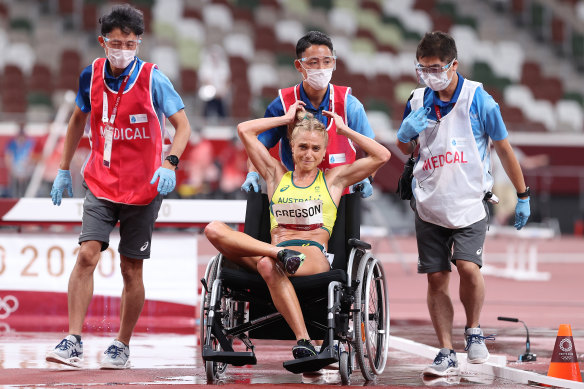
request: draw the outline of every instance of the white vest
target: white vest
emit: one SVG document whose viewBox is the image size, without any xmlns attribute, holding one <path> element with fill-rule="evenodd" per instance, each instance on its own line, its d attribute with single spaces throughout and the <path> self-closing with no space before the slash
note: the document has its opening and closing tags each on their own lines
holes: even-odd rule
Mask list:
<svg viewBox="0 0 584 389">
<path fill-rule="evenodd" d="M 469 114 L 476 88 L 483 84 L 468 80 L 464 80 L 457 102 L 450 112 L 438 121 L 428 120 L 428 127 L 419 134 L 420 157 L 415 166 L 413 174 L 416 180 L 414 191 L 417 211 L 421 219 L 427 222 L 453 229 L 463 228 L 483 219 L 487 215 L 483 203 L 484 194 L 490 189 L 484 177 L 484 163 L 487 159 L 488 149 L 484 160 L 481 160 L 478 148 L 473 135 Z M 414 111 L 423 105 L 424 87 L 414 90 L 410 108 Z"/>
</svg>

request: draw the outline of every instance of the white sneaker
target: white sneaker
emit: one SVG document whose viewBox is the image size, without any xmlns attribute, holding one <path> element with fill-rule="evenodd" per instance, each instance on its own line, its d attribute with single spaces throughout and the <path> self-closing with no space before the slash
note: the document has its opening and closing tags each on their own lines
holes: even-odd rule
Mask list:
<svg viewBox="0 0 584 389">
<path fill-rule="evenodd" d="M 81 341 L 78 341 L 76 337 L 72 335 L 68 335 L 52 350 L 46 353 L 46 361 L 51 362 L 58 363 L 79 368 L 81 367 L 83 360 L 83 345 Z"/>
<path fill-rule="evenodd" d="M 490 335 L 485 337 L 481 328 L 479 326 L 475 328 L 470 328 L 466 329 L 465 334 L 465 340 L 466 344 L 465 351 L 467 351 L 467 362 L 474 364 L 481 364 L 486 362 L 489 358 L 489 353 L 485 344 L 483 340 L 493 340 L 496 338 L 492 335 Z"/>
<path fill-rule="evenodd" d="M 100 363 L 100 369 L 126 369 L 130 368 L 131 364 L 129 359 L 130 353 L 129 346 L 128 346 L 116 339 L 115 339 L 104 353 L 106 356 Z"/>
<path fill-rule="evenodd" d="M 458 375 L 460 371 L 459 370 L 456 353 L 447 348 L 442 348 L 434 359 L 433 363 L 425 368 L 422 373 L 423 375 L 436 376 L 441 376 Z"/>
</svg>

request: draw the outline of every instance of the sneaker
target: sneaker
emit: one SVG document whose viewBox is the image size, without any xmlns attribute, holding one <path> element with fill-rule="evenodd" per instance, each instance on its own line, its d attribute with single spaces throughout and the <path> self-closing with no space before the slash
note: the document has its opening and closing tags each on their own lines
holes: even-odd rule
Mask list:
<svg viewBox="0 0 584 389">
<path fill-rule="evenodd" d="M 297 341 L 297 345 L 293 347 L 292 352 L 295 359 L 305 358 L 318 355 L 315 348 L 309 340 L 305 339 L 301 339 Z"/>
<path fill-rule="evenodd" d="M 302 264 L 305 259 L 305 255 L 302 253 L 294 250 L 286 249 L 278 251 L 277 258 L 283 266 L 285 271 L 289 274 L 294 274 Z"/>
<path fill-rule="evenodd" d="M 437 355 L 434 360 L 432 364 L 426 367 L 423 371 L 422 375 L 438 376 L 442 376 L 455 375 L 459 374 L 459 369 L 456 354 L 454 351 L 447 348 L 442 348 Z"/>
<path fill-rule="evenodd" d="M 83 342 L 78 341 L 76 337 L 72 335 L 68 335 L 52 350 L 49 351 L 46 355 L 46 361 L 51 362 L 58 363 L 80 368 L 83 361 Z"/>
<path fill-rule="evenodd" d="M 465 331 L 465 340 L 466 344 L 465 351 L 467 351 L 467 363 L 478 364 L 485 363 L 489 357 L 489 353 L 485 344 L 483 340 L 493 340 L 496 338 L 492 335 L 490 335 L 485 337 L 481 328 L 479 327 L 474 328 L 467 328 Z"/>
<path fill-rule="evenodd" d="M 129 346 L 128 346 L 116 339 L 115 339 L 104 353 L 106 356 L 100 363 L 100 369 L 125 369 L 130 368 L 130 362 L 129 357 L 130 353 Z"/>
</svg>

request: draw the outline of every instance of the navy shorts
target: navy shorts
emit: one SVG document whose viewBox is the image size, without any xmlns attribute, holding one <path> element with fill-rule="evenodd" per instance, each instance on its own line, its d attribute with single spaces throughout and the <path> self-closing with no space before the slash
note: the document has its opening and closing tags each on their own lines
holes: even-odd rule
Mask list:
<svg viewBox="0 0 584 389">
<path fill-rule="evenodd" d="M 485 218 L 466 227 L 455 229 L 446 228 L 423 220 L 418 215 L 415 204 L 415 200 L 413 197 L 410 204 L 415 213 L 415 222 L 416 236 L 419 256 L 418 261 L 418 273 L 432 273 L 442 271 L 451 271 L 451 263 L 461 260 L 472 262 L 482 268 L 482 257 L 489 216 L 488 209 Z"/>
<path fill-rule="evenodd" d="M 82 228 L 79 240 L 79 244 L 86 241 L 98 241 L 102 243 L 101 252 L 109 247 L 109 235 L 118 222 L 120 222 L 120 240 L 117 252 L 126 257 L 136 259 L 146 259 L 150 257 L 152 235 L 154 227 L 163 198 L 159 193 L 149 205 L 134 205 L 120 204 L 96 198 L 84 183 L 86 194 L 83 205 Z"/>
</svg>

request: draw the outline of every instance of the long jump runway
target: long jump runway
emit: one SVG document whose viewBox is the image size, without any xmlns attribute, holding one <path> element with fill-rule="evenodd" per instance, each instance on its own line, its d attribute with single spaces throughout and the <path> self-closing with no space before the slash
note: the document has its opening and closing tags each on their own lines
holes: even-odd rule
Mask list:
<svg viewBox="0 0 584 389">
<path fill-rule="evenodd" d="M 559 256 L 557 261 L 543 261 L 537 270 L 551 274 L 549 281 L 519 281 L 505 277 L 485 276 L 487 293 L 481 324 L 485 334 L 496 333 L 496 341 L 487 343 L 494 361 L 484 365 L 467 365 L 461 362 L 463 374 L 447 380 L 427 380 L 420 376 L 422 369 L 431 362 L 438 345 L 428 316 L 425 302 L 426 286 L 425 276 L 415 274 L 415 263 L 409 261 L 404 265 L 391 260 L 384 261 L 388 278 L 392 336 L 387 366 L 383 374 L 374 382 L 366 383 L 358 370 L 351 375 L 351 386 L 392 387 L 414 386 L 513 387 L 537 386 L 530 379 L 529 373 L 545 378 L 560 324 L 571 324 L 575 349 L 582 369 L 584 357 L 584 286 L 582 282 L 584 271 L 584 260 L 563 262 Z M 0 388 L 101 388 L 146 386 L 150 388 L 177 385 L 181 387 L 207 385 L 203 363 L 200 358 L 197 325 L 190 334 L 157 333 L 137 333 L 132 340 L 131 350 L 133 369 L 122 371 L 104 371 L 98 369 L 98 362 L 114 334 L 84 334 L 85 361 L 82 369 L 67 368 L 45 362 L 43 354 L 63 337 L 63 333 L 15 332 L 0 322 Z M 323 387 L 341 386 L 340 376 L 336 370 L 327 370 L 317 374 L 297 375 L 287 372 L 281 364 L 291 357 L 292 341 L 255 341 L 258 365 L 237 368 L 230 366 L 220 385 L 236 388 L 252 385 L 260 387 L 304 387 L 308 384 Z M 463 328 L 464 324 L 463 308 L 458 299 L 458 276 L 452 272 L 451 288 L 455 311 L 454 345 L 460 360 L 464 362 Z M 525 352 L 525 330 L 522 324 L 497 321 L 498 316 L 516 317 L 528 324 L 531 341 L 531 352 L 537 354 L 537 362 L 517 362 L 518 355 Z M 584 389 L 584 384 L 573 381 L 556 381 L 555 385 Z"/>
</svg>

